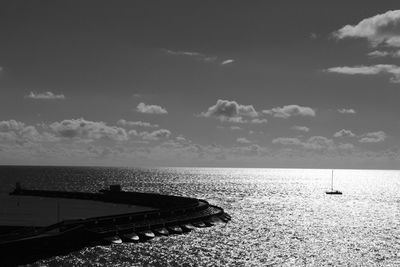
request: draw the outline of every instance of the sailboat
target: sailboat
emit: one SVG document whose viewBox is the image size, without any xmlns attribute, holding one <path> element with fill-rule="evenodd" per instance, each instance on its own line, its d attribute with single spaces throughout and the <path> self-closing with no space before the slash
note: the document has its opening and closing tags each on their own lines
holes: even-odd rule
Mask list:
<svg viewBox="0 0 400 267">
<path fill-rule="evenodd" d="M 338 190 L 334 190 L 333 187 L 333 169 L 332 172 L 331 185 L 331 189 L 330 191 L 326 191 L 326 194 L 333 195 L 342 195 L 342 192 Z"/>
</svg>

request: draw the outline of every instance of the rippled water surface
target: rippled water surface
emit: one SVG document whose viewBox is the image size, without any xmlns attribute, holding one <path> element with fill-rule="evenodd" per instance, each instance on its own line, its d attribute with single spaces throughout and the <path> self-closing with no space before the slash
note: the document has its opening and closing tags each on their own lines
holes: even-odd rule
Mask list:
<svg viewBox="0 0 400 267">
<path fill-rule="evenodd" d="M 327 195 L 323 192 L 330 187 L 330 170 L 287 169 L 236 169 L 214 168 L 173 168 L 151 169 L 65 167 L 0 167 L 0 183 L 2 192 L 8 192 L 13 189 L 15 181 L 21 181 L 24 187 L 62 190 L 95 191 L 109 184 L 118 183 L 122 184 L 124 189 L 146 192 L 155 192 L 200 198 L 225 209 L 233 217 L 229 224 L 208 228 L 198 229 L 188 234 L 157 238 L 149 242 L 141 243 L 94 247 L 40 261 L 33 264 L 43 266 L 70 265 L 103 266 L 264 266 L 272 265 L 310 266 L 400 266 L 400 171 L 348 170 L 335 170 L 335 188 L 343 192 L 342 196 Z"/>
</svg>

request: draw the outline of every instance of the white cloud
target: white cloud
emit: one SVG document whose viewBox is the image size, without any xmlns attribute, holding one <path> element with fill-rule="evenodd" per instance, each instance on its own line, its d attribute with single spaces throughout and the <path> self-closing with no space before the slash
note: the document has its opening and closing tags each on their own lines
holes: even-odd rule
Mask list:
<svg viewBox="0 0 400 267">
<path fill-rule="evenodd" d="M 385 57 L 390 57 L 399 58 L 400 56 L 400 50 L 394 51 L 387 51 L 375 50 L 367 54 L 368 56 L 376 58 Z"/>
<path fill-rule="evenodd" d="M 143 132 L 139 134 L 145 140 L 156 140 L 165 139 L 170 137 L 171 133 L 169 130 L 165 129 L 158 129 L 160 130 L 156 130 L 150 133 L 148 132 Z"/>
<path fill-rule="evenodd" d="M 301 147 L 308 150 L 327 151 L 338 150 L 348 150 L 355 147 L 351 144 L 340 144 L 336 145 L 333 140 L 330 139 L 322 136 L 313 136 L 307 139 L 308 140 L 303 141 L 297 138 L 281 137 L 276 138 L 272 140 L 273 145 L 274 144 L 278 144 L 286 146 L 296 146 Z"/>
<path fill-rule="evenodd" d="M 223 61 L 222 60 L 221 65 L 225 65 L 230 64 L 235 62 L 236 61 L 232 59 L 228 59 Z"/>
<path fill-rule="evenodd" d="M 0 142 L 14 142 L 18 144 L 23 144 L 27 142 L 39 141 L 43 141 L 49 137 L 51 137 L 46 135 L 42 135 L 37 131 L 36 127 L 17 121 L 13 120 L 6 121 L 0 121 Z"/>
<path fill-rule="evenodd" d="M 341 130 L 337 132 L 332 136 L 336 137 L 352 137 L 356 136 L 352 131 L 344 129 Z"/>
<path fill-rule="evenodd" d="M 379 14 L 375 16 L 367 18 L 361 21 L 355 25 L 347 25 L 343 27 L 334 33 L 334 36 L 339 39 L 348 38 L 365 38 L 374 46 L 382 45 L 394 47 L 400 47 L 400 10 L 392 10 L 383 14 Z"/>
<path fill-rule="evenodd" d="M 298 138 L 280 137 L 279 137 L 272 140 L 273 145 L 274 144 L 291 145 L 301 145 L 303 144 Z"/>
<path fill-rule="evenodd" d="M 381 73 L 385 73 L 390 75 L 391 76 L 390 81 L 394 83 L 400 83 L 400 66 L 395 65 L 383 64 L 377 64 L 379 65 L 364 66 L 364 65 L 349 67 L 350 66 L 335 67 L 329 68 L 324 71 L 343 74 L 352 75 L 376 75 Z"/>
<path fill-rule="evenodd" d="M 342 109 L 338 109 L 337 111 L 342 114 L 354 114 L 357 112 L 353 109 L 349 109 L 343 108 Z"/>
<path fill-rule="evenodd" d="M 238 126 L 234 125 L 235 126 L 231 126 L 230 129 L 233 130 L 240 130 L 242 129 Z"/>
<path fill-rule="evenodd" d="M 252 119 L 250 122 L 254 124 L 264 124 L 268 122 L 268 120 L 266 119 L 254 118 L 256 119 Z"/>
<path fill-rule="evenodd" d="M 280 118 L 288 118 L 292 116 L 310 116 L 314 117 L 316 115 L 316 111 L 313 109 L 309 107 L 302 106 L 296 105 L 285 105 L 287 106 L 273 108 L 270 110 L 263 110 L 262 112 L 265 114 L 269 114 L 275 117 Z"/>
<path fill-rule="evenodd" d="M 318 150 L 325 149 L 334 149 L 334 143 L 332 140 L 322 136 L 315 136 L 311 137 L 304 143 L 303 144 L 304 147 L 308 149 Z"/>
<path fill-rule="evenodd" d="M 309 36 L 310 38 L 310 39 L 314 40 L 318 38 L 318 35 L 316 33 L 312 32 L 312 34 L 311 32 Z"/>
<path fill-rule="evenodd" d="M 291 128 L 298 131 L 306 132 L 309 132 L 310 130 L 308 127 L 304 126 L 296 126 L 298 125 L 294 126 Z"/>
<path fill-rule="evenodd" d="M 162 106 L 154 105 L 148 105 L 142 102 L 140 103 L 139 103 L 137 107 L 137 111 L 141 113 L 152 114 L 166 114 L 168 113 L 166 109 L 161 107 Z"/>
<path fill-rule="evenodd" d="M 236 139 L 237 142 L 243 144 L 249 144 L 252 142 L 248 140 L 248 139 L 244 137 L 240 137 Z"/>
<path fill-rule="evenodd" d="M 156 124 L 152 124 L 148 122 L 136 121 L 129 121 L 122 119 L 118 121 L 117 124 L 124 127 L 143 127 L 156 128 L 160 126 Z"/>
<path fill-rule="evenodd" d="M 117 141 L 123 141 L 128 140 L 128 135 L 125 129 L 119 127 L 106 125 L 104 122 L 100 122 L 88 121 L 82 118 L 78 119 L 64 120 L 60 122 L 55 122 L 49 125 L 50 127 L 59 137 L 67 139 L 77 139 L 86 141 L 90 141 L 102 139 L 107 139 Z"/>
<path fill-rule="evenodd" d="M 217 60 L 217 57 L 215 56 L 210 56 L 202 53 L 190 51 L 176 51 L 172 50 L 164 49 L 165 52 L 170 55 L 179 56 L 185 56 L 194 58 L 194 59 L 206 62 L 213 62 Z"/>
<path fill-rule="evenodd" d="M 364 143 L 374 143 L 383 142 L 387 137 L 386 133 L 382 131 L 378 131 L 376 132 L 372 132 L 364 134 L 359 141 L 359 142 Z"/>
<path fill-rule="evenodd" d="M 177 51 L 165 49 L 163 49 L 164 52 L 170 55 L 177 56 L 183 56 L 192 58 L 196 60 L 201 61 L 208 63 L 218 63 L 221 65 L 227 65 L 235 62 L 235 60 L 233 59 L 220 60 L 217 56 L 213 56 L 207 55 L 203 53 L 191 51 Z"/>
<path fill-rule="evenodd" d="M 49 91 L 46 92 L 40 93 L 38 93 L 30 92 L 30 94 L 25 96 L 26 98 L 42 100 L 52 100 L 65 99 L 65 96 L 62 94 L 55 94 Z"/>
<path fill-rule="evenodd" d="M 199 116 L 206 117 L 211 117 L 216 118 L 222 121 L 225 121 L 237 123 L 245 123 L 244 117 L 253 117 L 253 118 L 258 116 L 257 112 L 252 105 L 243 105 L 239 104 L 235 101 L 223 100 L 219 99 L 216 104 L 208 108 L 207 112 L 202 112 Z"/>
</svg>

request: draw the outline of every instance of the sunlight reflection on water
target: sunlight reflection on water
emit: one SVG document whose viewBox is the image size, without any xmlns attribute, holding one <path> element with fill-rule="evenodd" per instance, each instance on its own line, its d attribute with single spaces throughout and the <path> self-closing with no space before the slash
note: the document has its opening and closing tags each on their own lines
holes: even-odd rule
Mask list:
<svg viewBox="0 0 400 267">
<path fill-rule="evenodd" d="M 57 168 L 45 171 L 29 169 L 24 171 L 30 174 L 29 178 L 15 170 L 12 177 L 3 174 L 2 184 L 9 186 L 17 179 L 21 180 L 25 186 L 53 189 L 63 189 L 85 191 L 95 191 L 105 184 L 121 183 L 125 190 L 131 190 L 188 196 L 204 199 L 215 205 L 222 207 L 232 216 L 232 221 L 226 225 L 196 230 L 188 234 L 157 238 L 151 242 L 89 248 L 66 255 L 40 261 L 37 265 L 53 265 L 62 264 L 73 265 L 164 266 L 168 265 L 191 266 L 245 266 L 276 265 L 299 266 L 352 265 L 375 266 L 400 265 L 400 216 L 399 207 L 400 171 L 334 170 L 334 188 L 343 191 L 343 196 L 328 196 L 323 192 L 330 188 L 331 170 L 283 169 L 263 169 L 171 168 L 153 169 L 101 168 Z"/>
</svg>

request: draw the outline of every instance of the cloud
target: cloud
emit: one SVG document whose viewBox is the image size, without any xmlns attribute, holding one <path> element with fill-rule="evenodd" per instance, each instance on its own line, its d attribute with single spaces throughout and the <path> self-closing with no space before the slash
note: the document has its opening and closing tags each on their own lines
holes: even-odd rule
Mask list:
<svg viewBox="0 0 400 267">
<path fill-rule="evenodd" d="M 38 93 L 30 92 L 30 94 L 25 96 L 25 98 L 35 99 L 42 100 L 56 100 L 65 99 L 65 96 L 62 94 L 55 94 L 49 91 L 46 91 L 48 92 Z"/>
<path fill-rule="evenodd" d="M 243 144 L 249 144 L 252 142 L 248 140 L 248 139 L 244 137 L 240 137 L 236 139 L 237 142 Z"/>
<path fill-rule="evenodd" d="M 177 51 L 166 49 L 162 49 L 164 52 L 170 55 L 177 56 L 183 56 L 192 58 L 196 60 L 208 63 L 218 63 L 218 61 L 220 65 L 227 65 L 232 63 L 236 61 L 233 59 L 219 60 L 217 56 L 212 56 L 204 54 L 199 52 L 189 51 Z"/>
<path fill-rule="evenodd" d="M 41 135 L 34 126 L 27 125 L 21 122 L 13 120 L 9 120 L 5 121 L 0 121 L 0 142 L 13 142 L 21 145 L 27 142 L 40 141 L 44 141 L 47 135 Z"/>
<path fill-rule="evenodd" d="M 252 119 L 250 122 L 250 123 L 257 124 L 263 124 L 268 122 L 268 120 L 266 119 L 254 118 L 256 119 Z"/>
<path fill-rule="evenodd" d="M 235 62 L 236 61 L 232 59 L 228 59 L 223 61 L 222 60 L 221 65 L 225 65 L 230 64 Z"/>
<path fill-rule="evenodd" d="M 334 143 L 332 140 L 322 136 L 314 136 L 312 137 L 311 137 L 304 143 L 303 144 L 304 147 L 308 149 L 318 150 L 325 149 L 333 149 L 334 147 Z"/>
<path fill-rule="evenodd" d="M 356 136 L 352 131 L 344 129 L 341 130 L 337 132 L 332 136 L 336 137 L 352 137 Z"/>
<path fill-rule="evenodd" d="M 353 109 L 349 109 L 341 108 L 343 109 L 338 109 L 337 111 L 342 114 L 354 114 L 357 112 Z"/>
<path fill-rule="evenodd" d="M 231 126 L 230 129 L 233 130 L 240 130 L 242 129 L 238 126 L 234 125 L 235 126 Z"/>
<path fill-rule="evenodd" d="M 190 51 L 176 51 L 172 50 L 164 49 L 165 52 L 170 55 L 179 56 L 185 56 L 193 58 L 197 60 L 203 61 L 206 62 L 213 62 L 217 60 L 217 57 L 215 56 L 209 56 L 202 53 Z"/>
<path fill-rule="evenodd" d="M 350 67 L 346 66 L 338 67 L 334 67 L 326 69 L 325 71 L 343 74 L 352 75 L 376 75 L 382 73 L 388 74 L 391 76 L 390 81 L 394 83 L 400 83 L 400 67 L 396 65 L 383 64 L 380 64 L 376 65 L 366 66 L 362 65 Z"/>
<path fill-rule="evenodd" d="M 293 126 L 292 129 L 299 131 L 305 132 L 309 132 L 310 130 L 308 127 L 304 126 Z"/>
<path fill-rule="evenodd" d="M 310 116 L 314 117 L 316 115 L 316 111 L 310 107 L 306 107 L 297 105 L 288 105 L 281 107 L 277 107 L 270 110 L 265 110 L 261 111 L 265 114 L 268 114 L 278 118 L 288 118 L 292 116 Z"/>
<path fill-rule="evenodd" d="M 59 137 L 67 139 L 76 139 L 88 141 L 92 141 L 102 139 L 107 139 L 117 141 L 124 141 L 128 140 L 128 135 L 125 129 L 119 127 L 106 125 L 104 122 L 100 122 L 88 121 L 82 118 L 78 119 L 74 119 L 64 120 L 60 122 L 54 122 L 49 126 Z"/>
<path fill-rule="evenodd" d="M 314 40 L 318 38 L 318 35 L 317 34 L 312 32 L 312 34 L 311 32 L 309 36 L 310 38 L 310 39 Z"/>
<path fill-rule="evenodd" d="M 142 102 L 140 103 L 139 103 L 137 107 L 137 111 L 141 113 L 152 114 L 166 114 L 168 113 L 166 109 L 162 108 L 161 106 L 155 105 L 148 105 Z"/>
<path fill-rule="evenodd" d="M 346 25 L 332 34 L 338 39 L 351 38 L 363 38 L 368 40 L 372 46 L 376 46 L 381 45 L 392 47 L 400 47 L 400 10 L 392 10 L 383 14 L 379 14 L 375 16 L 364 19 L 355 25 Z"/>
<path fill-rule="evenodd" d="M 281 137 L 279 137 L 272 140 L 273 145 L 274 144 L 289 145 L 302 145 L 303 143 L 297 138 Z"/>
<path fill-rule="evenodd" d="M 169 130 L 165 129 L 160 129 L 155 131 L 154 131 L 150 133 L 148 132 L 143 132 L 139 134 L 145 140 L 158 140 L 168 138 L 170 137 L 171 133 Z"/>
<path fill-rule="evenodd" d="M 367 54 L 368 56 L 376 58 L 383 57 L 390 57 L 399 58 L 400 56 L 400 50 L 394 51 L 387 51 L 375 50 Z"/>
<path fill-rule="evenodd" d="M 335 150 L 339 149 L 340 150 L 348 150 L 353 148 L 355 147 L 351 144 L 340 144 L 336 145 L 333 140 L 330 139 L 322 136 L 313 136 L 308 139 L 304 141 L 300 140 L 299 138 L 279 137 L 272 140 L 273 145 L 274 144 L 278 144 L 286 146 L 296 146 L 301 147 L 308 150 L 313 150 L 322 151 Z"/>
<path fill-rule="evenodd" d="M 156 124 L 152 124 L 148 122 L 136 121 L 129 121 L 122 119 L 121 119 L 116 123 L 119 125 L 125 127 L 143 127 L 156 128 L 160 126 Z"/>
<path fill-rule="evenodd" d="M 257 112 L 252 105 L 243 105 L 239 104 L 235 101 L 223 100 L 219 99 L 216 104 L 208 108 L 207 112 L 202 112 L 199 116 L 206 117 L 211 117 L 219 119 L 221 121 L 225 121 L 237 123 L 243 123 L 245 122 L 244 118 L 249 118 L 247 117 L 253 118 L 258 116 Z"/>
<path fill-rule="evenodd" d="M 378 131 L 376 132 L 372 132 L 364 134 L 359 141 L 359 142 L 364 143 L 374 143 L 383 142 L 387 137 L 386 133 L 382 131 Z"/>
</svg>

